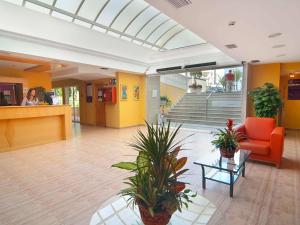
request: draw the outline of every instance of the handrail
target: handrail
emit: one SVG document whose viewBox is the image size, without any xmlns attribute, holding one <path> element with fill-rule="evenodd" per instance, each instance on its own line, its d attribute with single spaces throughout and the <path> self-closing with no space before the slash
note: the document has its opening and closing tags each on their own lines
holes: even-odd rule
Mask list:
<svg viewBox="0 0 300 225">
<path fill-rule="evenodd" d="M 208 101 L 212 94 L 214 93 L 216 93 L 212 90 L 208 96 L 206 98 L 205 110 L 206 110 L 205 114 L 205 118 L 207 121 L 208 107 Z M 217 88 L 219 84 L 220 84 L 221 78 L 216 85 Z"/>
</svg>

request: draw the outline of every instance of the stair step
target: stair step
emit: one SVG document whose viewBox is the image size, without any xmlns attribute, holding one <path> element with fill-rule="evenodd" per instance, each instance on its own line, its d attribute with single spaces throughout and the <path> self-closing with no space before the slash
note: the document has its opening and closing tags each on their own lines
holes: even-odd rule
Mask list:
<svg viewBox="0 0 300 225">
<path fill-rule="evenodd" d="M 197 116 L 197 115 L 201 116 L 206 115 L 206 111 L 196 112 L 186 112 L 180 111 L 182 112 L 175 111 L 171 111 L 167 114 L 170 115 L 174 115 L 178 116 L 183 115 Z M 240 112 L 236 112 L 232 113 L 233 112 L 228 113 L 222 112 L 208 112 L 207 114 L 210 116 L 216 116 L 225 117 L 229 115 L 233 117 L 238 117 L 242 114 Z"/>
<path fill-rule="evenodd" d="M 226 122 L 229 118 L 234 120 L 235 121 L 239 121 L 242 119 L 239 117 L 235 117 L 228 115 L 230 116 L 224 117 L 218 117 L 208 116 L 207 118 L 204 116 L 189 116 L 181 115 L 175 116 L 171 115 L 167 115 L 166 118 L 170 119 L 179 120 L 184 119 L 194 121 L 202 120 L 206 121 L 206 120 L 210 121 L 221 122 Z"/>
<path fill-rule="evenodd" d="M 166 119 L 169 121 L 177 123 L 185 123 L 194 124 L 207 125 L 218 126 L 225 127 L 226 125 L 226 121 L 222 122 L 215 121 L 201 120 L 196 120 L 180 119 L 175 120 L 173 119 Z M 240 121 L 234 121 L 236 125 L 237 124 L 241 122 Z"/>
</svg>

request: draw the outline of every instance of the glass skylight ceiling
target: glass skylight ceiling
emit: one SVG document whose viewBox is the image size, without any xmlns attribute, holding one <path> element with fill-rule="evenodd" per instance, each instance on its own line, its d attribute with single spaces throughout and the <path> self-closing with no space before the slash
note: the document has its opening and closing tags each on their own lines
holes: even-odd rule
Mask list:
<svg viewBox="0 0 300 225">
<path fill-rule="evenodd" d="M 110 35 L 148 48 L 163 51 L 207 43 L 196 35 L 153 7 L 143 0 L 4 0 L 34 10 L 51 15 L 58 18 Z"/>
</svg>

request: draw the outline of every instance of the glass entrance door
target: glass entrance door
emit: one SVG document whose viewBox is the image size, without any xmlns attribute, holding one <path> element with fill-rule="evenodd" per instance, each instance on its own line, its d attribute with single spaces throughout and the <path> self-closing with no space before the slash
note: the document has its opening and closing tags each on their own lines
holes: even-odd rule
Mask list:
<svg viewBox="0 0 300 225">
<path fill-rule="evenodd" d="M 80 122 L 80 105 L 79 96 L 80 98 L 79 92 L 79 88 L 76 86 L 65 87 L 65 100 L 66 104 L 67 104 L 71 105 L 72 109 L 72 121 L 75 122 Z"/>
</svg>

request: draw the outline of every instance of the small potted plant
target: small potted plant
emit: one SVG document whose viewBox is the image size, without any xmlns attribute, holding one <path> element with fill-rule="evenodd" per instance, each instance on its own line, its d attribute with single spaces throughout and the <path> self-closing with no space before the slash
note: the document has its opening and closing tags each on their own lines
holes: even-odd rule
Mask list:
<svg viewBox="0 0 300 225">
<path fill-rule="evenodd" d="M 133 175 L 128 177 L 124 183 L 130 186 L 120 191 L 120 195 L 129 197 L 129 201 L 138 206 L 142 220 L 145 225 L 166 225 L 169 221 L 173 213 L 177 210 L 181 211 L 183 206 L 188 207 L 188 203 L 191 202 L 190 198 L 196 196 L 188 189 L 186 189 L 186 184 L 178 179 L 189 169 L 183 169 L 187 161 L 186 157 L 177 158 L 181 150 L 179 143 L 175 140 L 179 130 L 180 126 L 172 131 L 170 129 L 170 123 L 166 126 L 151 125 L 146 122 L 147 128 L 147 132 L 145 135 L 142 131 L 138 131 L 138 135 L 133 143 L 129 145 L 139 153 L 136 160 L 132 162 L 121 162 L 113 165 L 113 167 L 129 170 Z"/>
<path fill-rule="evenodd" d="M 227 121 L 227 127 L 223 129 L 218 129 L 219 132 L 215 134 L 216 139 L 211 142 L 214 146 L 220 150 L 220 153 L 222 157 L 229 158 L 233 158 L 235 153 L 237 150 L 239 146 L 238 142 L 243 138 L 241 134 L 242 133 L 240 133 L 233 129 L 233 120 L 229 119 Z"/>
</svg>

